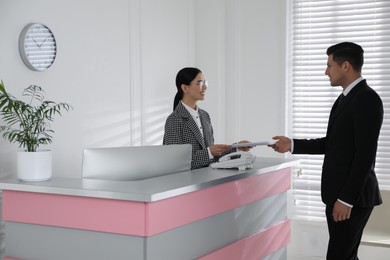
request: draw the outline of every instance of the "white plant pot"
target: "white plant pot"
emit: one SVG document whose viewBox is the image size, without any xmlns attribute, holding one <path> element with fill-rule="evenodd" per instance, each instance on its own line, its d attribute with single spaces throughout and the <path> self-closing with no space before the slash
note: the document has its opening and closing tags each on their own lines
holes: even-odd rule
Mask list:
<svg viewBox="0 0 390 260">
<path fill-rule="evenodd" d="M 18 151 L 17 158 L 17 176 L 19 180 L 26 181 L 42 181 L 50 179 L 52 176 L 52 151 L 48 150 L 39 150 L 41 151 L 32 152 L 22 151 Z"/>
</svg>

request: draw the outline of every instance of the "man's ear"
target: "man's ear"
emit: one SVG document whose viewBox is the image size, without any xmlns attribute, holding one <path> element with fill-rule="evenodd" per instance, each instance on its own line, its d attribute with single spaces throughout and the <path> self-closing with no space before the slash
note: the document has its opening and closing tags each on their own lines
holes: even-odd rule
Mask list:
<svg viewBox="0 0 390 260">
<path fill-rule="evenodd" d="M 342 69 L 345 71 L 349 70 L 351 68 L 351 64 L 347 61 L 344 61 L 342 65 Z"/>
</svg>

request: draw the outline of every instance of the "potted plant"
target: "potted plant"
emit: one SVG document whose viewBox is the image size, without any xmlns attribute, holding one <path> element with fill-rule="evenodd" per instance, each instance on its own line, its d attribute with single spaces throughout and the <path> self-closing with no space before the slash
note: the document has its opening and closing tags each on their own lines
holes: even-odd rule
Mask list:
<svg viewBox="0 0 390 260">
<path fill-rule="evenodd" d="M 54 132 L 50 127 L 50 123 L 54 120 L 54 115 L 61 115 L 62 110 L 69 111 L 72 107 L 66 103 L 57 103 L 50 101 L 44 99 L 44 91 L 40 86 L 32 85 L 23 90 L 23 96 L 27 97 L 28 103 L 17 99 L 6 91 L 3 81 L 0 82 L 0 116 L 4 125 L 0 125 L 0 131 L 5 139 L 12 143 L 15 142 L 19 143 L 19 148 L 24 148 L 18 152 L 17 161 L 17 175 L 20 180 L 29 181 L 37 181 L 46 180 L 50 178 L 52 174 L 51 169 L 51 160 L 52 156 L 50 150 L 40 150 L 39 146 L 51 143 Z"/>
</svg>

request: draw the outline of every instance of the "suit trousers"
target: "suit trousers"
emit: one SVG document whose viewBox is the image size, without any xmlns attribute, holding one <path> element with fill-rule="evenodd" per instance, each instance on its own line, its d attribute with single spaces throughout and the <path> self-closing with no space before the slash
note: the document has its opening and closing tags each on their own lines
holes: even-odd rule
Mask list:
<svg viewBox="0 0 390 260">
<path fill-rule="evenodd" d="M 373 207 L 364 208 L 354 207 L 352 209 L 350 219 L 344 221 L 336 222 L 332 218 L 333 205 L 331 206 L 326 206 L 326 215 L 328 227 L 329 235 L 329 241 L 326 260 L 358 260 L 358 247 L 359 247 L 364 228 L 371 214 Z"/>
</svg>

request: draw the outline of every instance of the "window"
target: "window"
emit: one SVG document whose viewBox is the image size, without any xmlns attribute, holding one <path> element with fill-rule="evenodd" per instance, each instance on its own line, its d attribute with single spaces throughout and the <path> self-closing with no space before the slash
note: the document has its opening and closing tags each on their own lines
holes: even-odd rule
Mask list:
<svg viewBox="0 0 390 260">
<path fill-rule="evenodd" d="M 289 135 L 295 138 L 316 138 L 325 136 L 330 109 L 333 103 L 343 89 L 330 86 L 328 78 L 325 73 L 327 59 L 326 50 L 329 46 L 344 41 L 352 41 L 362 46 L 365 52 L 365 61 L 362 72 L 363 76 L 371 87 L 375 89 L 381 97 L 384 104 L 385 114 L 378 145 L 376 168 L 376 173 L 379 180 L 381 189 L 390 189 L 390 46 L 390 1 L 348 0 L 294 0 L 288 1 L 289 6 L 288 53 L 288 87 L 289 100 L 288 123 Z M 294 158 L 298 158 L 302 161 L 296 168 L 293 175 L 294 217 L 312 220 L 325 220 L 324 207 L 320 197 L 320 181 L 323 156 L 306 155 L 294 156 Z"/>
</svg>

